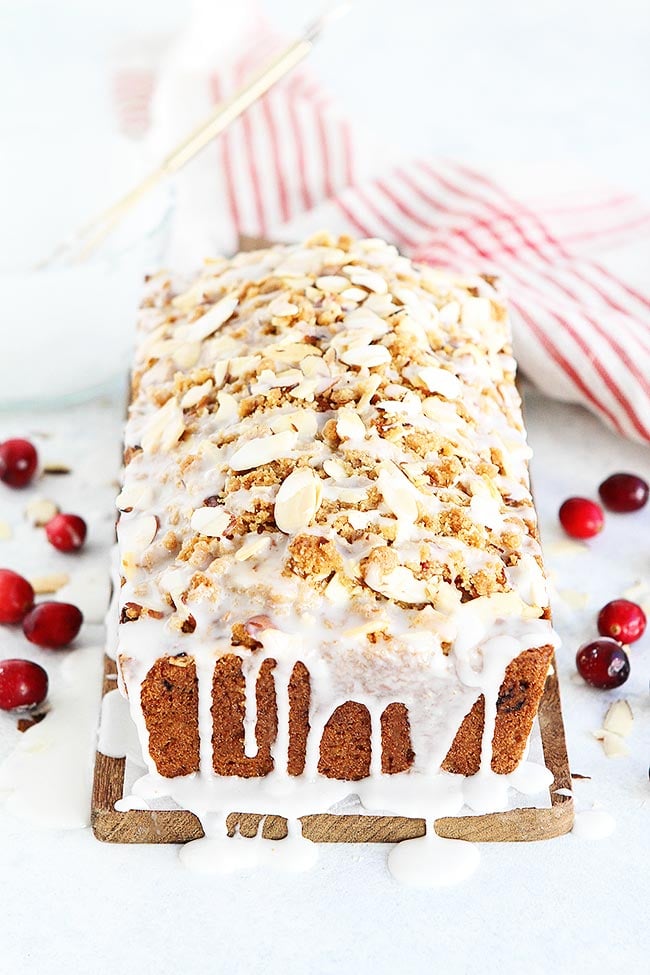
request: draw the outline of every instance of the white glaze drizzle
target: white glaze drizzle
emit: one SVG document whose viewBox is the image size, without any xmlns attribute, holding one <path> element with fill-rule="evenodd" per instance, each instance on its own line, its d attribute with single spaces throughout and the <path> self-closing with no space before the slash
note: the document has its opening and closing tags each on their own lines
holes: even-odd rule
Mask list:
<svg viewBox="0 0 650 975">
<path fill-rule="evenodd" d="M 126 468 L 123 498 L 145 497 L 142 508 L 123 512 L 120 519 L 122 585 L 117 594 L 120 608 L 132 602 L 147 610 L 137 621 L 119 626 L 120 668 L 150 774 L 137 785 L 142 796 L 168 794 L 222 829 L 229 809 L 274 812 L 293 819 L 307 812 L 324 811 L 350 793 L 350 785 L 317 775 L 321 734 L 335 707 L 351 700 L 367 706 L 371 720 L 371 775 L 354 786 L 366 808 L 431 818 L 460 810 L 463 799 L 476 811 L 502 807 L 508 784 L 490 769 L 497 697 L 507 665 L 525 649 L 558 643 L 550 624 L 542 617 L 547 598 L 534 526 L 526 463 L 528 457 L 508 350 L 508 330 L 497 294 L 483 279 L 458 280 L 416 267 L 380 241 L 358 241 L 344 252 L 333 242 L 281 247 L 210 264 L 202 277 L 170 304 L 170 284 L 162 275 L 153 282 L 141 324 L 139 394 L 131 405 L 126 444 L 146 446 Z M 381 465 L 376 523 L 380 528 L 347 541 L 326 522 L 303 531 L 332 540 L 342 567 L 325 594 L 284 570 L 289 538 L 271 531 L 258 552 L 227 536 L 229 524 L 258 503 L 273 502 L 279 485 L 226 488 L 231 471 L 283 459 L 303 459 L 318 472 L 323 500 L 349 498 L 355 507 L 374 482 L 345 472 L 323 436 L 331 412 L 315 412 L 310 401 L 346 376 L 367 386 L 353 416 L 363 417 L 366 435 L 347 417 L 339 433 Z M 217 656 L 230 651 L 241 656 L 246 689 L 245 755 L 255 755 L 256 680 L 265 659 L 273 659 L 278 715 L 273 771 L 261 779 L 218 778 L 212 770 L 211 680 Z M 200 773 L 172 780 L 159 777 L 148 753 L 148 736 L 140 702 L 140 687 L 157 657 L 182 652 L 192 655 L 198 672 Z M 450 500 L 423 477 L 426 464 L 377 431 L 381 417 L 429 435 L 442 430 L 462 464 Z M 366 284 L 345 298 L 343 325 L 334 327 L 331 357 L 304 346 L 305 322 L 294 313 L 305 298 L 322 308 L 332 297 L 318 297 L 317 281 L 347 274 Z M 311 676 L 310 726 L 304 774 L 288 776 L 288 681 L 295 662 L 303 661 Z M 439 769 L 462 720 L 481 693 L 486 701 L 480 773 L 465 784 Z M 396 700 L 408 707 L 415 761 L 411 771 L 391 776 L 381 774 L 381 713 Z M 498 585 L 462 604 L 456 586 L 440 580 L 418 580 L 410 567 L 424 560 L 464 567 L 471 577 L 504 573 Z M 174 374 L 192 375 L 190 387 L 212 395 L 204 370 L 212 369 L 217 386 L 231 386 L 218 392 L 218 411 L 200 412 L 191 437 L 180 441 L 187 420 L 178 403 Z M 181 542 L 200 537 L 187 526 L 207 495 L 226 497 L 215 515 L 200 514 L 212 553 L 197 561 L 176 559 L 161 543 L 181 527 Z M 186 342 L 183 315 L 227 297 L 225 308 L 236 317 L 232 330 L 227 319 L 196 350 Z M 480 545 L 429 531 L 419 518 L 423 509 L 431 514 L 464 509 L 481 537 Z M 247 393 L 265 394 L 284 384 L 275 375 L 285 369 L 292 401 L 242 419 L 237 405 Z M 261 615 L 270 615 L 272 624 L 259 634 L 260 652 L 230 647 L 230 623 Z M 382 341 L 394 331 L 409 337 L 414 362 L 403 371 L 415 387 L 401 386 Z M 489 456 L 491 446 L 501 451 L 502 472 L 489 478 L 474 473 L 474 458 Z M 243 284 L 285 277 L 283 286 L 248 299 Z M 473 431 L 452 399 L 460 389 L 477 422 Z M 277 312 L 275 348 L 259 327 Z M 396 557 L 392 564 L 363 565 L 380 549 Z M 382 529 L 397 521 L 394 545 L 388 550 Z M 164 407 L 157 412 L 151 397 L 164 390 Z M 192 452 L 194 457 L 179 476 L 175 465 Z M 450 356 L 439 342 L 447 328 L 452 349 Z M 181 623 L 192 615 L 195 631 L 181 633 Z M 275 373 L 262 363 L 263 355 L 275 356 Z M 372 631 L 385 633 L 389 639 L 368 643 Z M 136 489 L 145 479 L 152 487 L 152 497 Z M 228 427 L 237 434 L 234 442 L 219 439 Z M 371 407 L 371 398 L 382 382 L 381 402 Z M 211 828 L 204 845 L 222 842 Z M 245 341 L 236 332 L 243 321 L 249 323 Z M 248 389 L 235 384 L 251 373 Z M 500 561 L 514 551 L 515 565 Z M 376 601 L 371 588 L 389 598 Z M 496 405 L 489 390 L 499 389 Z"/>
</svg>

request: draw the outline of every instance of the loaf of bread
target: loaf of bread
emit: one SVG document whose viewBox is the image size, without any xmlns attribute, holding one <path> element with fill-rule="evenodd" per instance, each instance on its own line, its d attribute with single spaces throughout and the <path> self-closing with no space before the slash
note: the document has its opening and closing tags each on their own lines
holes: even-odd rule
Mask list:
<svg viewBox="0 0 650 975">
<path fill-rule="evenodd" d="M 491 278 L 459 278 L 414 264 L 381 240 L 319 237 L 298 245 L 280 246 L 207 262 L 195 280 L 178 282 L 164 272 L 149 279 L 141 314 L 126 437 L 124 481 L 118 500 L 121 579 L 117 652 L 121 689 L 127 695 L 151 775 L 190 782 L 218 805 L 220 791 L 249 811 L 277 812 L 276 798 L 290 793 L 303 813 L 324 812 L 333 799 L 371 783 L 374 808 L 403 809 L 398 796 L 418 782 L 442 773 L 511 772 L 522 759 L 555 644 L 528 475 L 528 458 L 506 309 Z"/>
</svg>

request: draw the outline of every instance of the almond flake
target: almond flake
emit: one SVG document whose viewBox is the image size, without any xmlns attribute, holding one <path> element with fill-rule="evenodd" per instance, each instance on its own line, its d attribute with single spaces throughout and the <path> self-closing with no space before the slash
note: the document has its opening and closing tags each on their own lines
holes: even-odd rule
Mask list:
<svg viewBox="0 0 650 975">
<path fill-rule="evenodd" d="M 164 450 L 169 450 L 178 442 L 185 430 L 182 412 L 175 397 L 171 397 L 162 408 L 158 409 L 149 420 L 141 440 L 141 447 L 148 452 L 153 452 L 160 448 Z"/>
<path fill-rule="evenodd" d="M 180 368 L 185 370 L 189 370 L 198 362 L 201 352 L 201 344 L 198 342 L 184 342 L 176 347 L 171 353 L 171 357 L 176 365 Z"/>
<path fill-rule="evenodd" d="M 198 319 L 188 326 L 184 336 L 185 340 L 189 342 L 201 342 L 213 334 L 231 318 L 238 304 L 238 299 L 231 296 L 226 296 L 212 306 Z"/>
<path fill-rule="evenodd" d="M 475 328 L 480 329 L 485 327 L 490 323 L 492 315 L 491 303 L 488 298 L 470 296 L 463 301 L 461 315 L 461 319 L 463 326 L 470 328 Z"/>
<path fill-rule="evenodd" d="M 57 515 L 60 509 L 54 502 L 46 499 L 37 499 L 29 503 L 25 509 L 25 515 L 28 521 L 34 526 L 39 527 L 43 527 Z"/>
<path fill-rule="evenodd" d="M 195 510 L 192 515 L 190 522 L 191 527 L 197 532 L 208 537 L 221 537 L 228 527 L 233 517 L 222 507 L 217 508 L 213 507 L 203 507 Z"/>
<path fill-rule="evenodd" d="M 364 267 L 353 265 L 345 265 L 342 269 L 344 273 L 348 275 L 352 284 L 358 285 L 378 294 L 385 294 L 388 290 L 388 286 L 384 277 L 380 274 Z"/>
<path fill-rule="evenodd" d="M 324 591 L 326 598 L 335 605 L 342 605 L 348 602 L 349 598 L 349 594 L 345 587 L 340 581 L 338 574 L 335 572 Z"/>
<path fill-rule="evenodd" d="M 145 509 L 150 506 L 153 500 L 153 490 L 150 484 L 146 481 L 135 481 L 125 485 L 116 499 L 116 507 L 122 511 L 130 511 L 136 509 Z"/>
<path fill-rule="evenodd" d="M 217 427 L 222 427 L 227 426 L 239 420 L 239 408 L 238 403 L 234 396 L 221 390 L 217 395 L 218 408 L 214 416 L 214 422 Z"/>
<path fill-rule="evenodd" d="M 210 394 L 213 388 L 213 383 L 212 379 L 208 379 L 202 384 L 191 387 L 183 396 L 180 402 L 181 409 L 187 409 L 197 405 L 202 399 Z"/>
<path fill-rule="evenodd" d="M 311 468 L 303 467 L 294 470 L 282 483 L 278 491 L 275 502 L 274 515 L 277 527 L 285 534 L 294 534 L 309 527 L 314 518 L 320 504 L 321 494 L 321 486 L 320 479 Z"/>
<path fill-rule="evenodd" d="M 216 363 L 213 369 L 214 384 L 216 389 L 220 389 L 223 385 L 227 376 L 229 364 L 227 358 Z"/>
<path fill-rule="evenodd" d="M 605 754 L 608 758 L 625 757 L 629 755 L 629 750 L 624 740 L 619 734 L 602 729 L 593 733 L 594 737 L 602 743 Z"/>
<path fill-rule="evenodd" d="M 446 369 L 433 367 L 425 367 L 418 370 L 418 376 L 429 391 L 434 393 L 438 393 L 449 399 L 457 399 L 462 395 L 463 386 L 458 377 Z"/>
<path fill-rule="evenodd" d="M 57 592 L 69 583 L 70 577 L 65 573 L 52 573 L 52 574 L 34 577 L 29 580 L 36 595 L 53 594 Z"/>
<path fill-rule="evenodd" d="M 289 317 L 298 314 L 299 310 L 298 306 L 288 301 L 283 297 L 278 297 L 270 302 L 267 309 L 270 316 L 275 317 Z"/>
<path fill-rule="evenodd" d="M 371 368 L 385 364 L 391 361 L 391 356 L 389 351 L 384 345 L 371 345 L 367 346 L 359 346 L 351 348 L 340 355 L 340 359 L 348 365 Z"/>
<path fill-rule="evenodd" d="M 259 555 L 267 551 L 270 546 L 271 540 L 269 535 L 261 535 L 254 533 L 247 536 L 241 546 L 235 553 L 234 557 L 236 561 L 241 562 L 245 561 L 254 556 Z"/>
<path fill-rule="evenodd" d="M 364 300 L 368 296 L 368 292 L 358 287 L 349 287 L 340 293 L 340 299 L 347 301 L 359 302 Z"/>
<path fill-rule="evenodd" d="M 342 440 L 361 440 L 365 438 L 366 432 L 365 426 L 361 418 L 356 411 L 349 408 L 342 408 L 337 411 L 336 429 L 338 437 Z"/>
<path fill-rule="evenodd" d="M 234 453 L 230 459 L 230 466 L 232 470 L 237 471 L 251 470 L 265 464 L 287 457 L 295 447 L 297 440 L 297 434 L 288 431 L 264 437 L 256 438 L 242 444 Z"/>
<path fill-rule="evenodd" d="M 118 523 L 117 531 L 121 549 L 124 555 L 130 553 L 139 557 L 153 541 L 156 536 L 159 525 L 157 516 L 149 514 L 126 518 L 121 517 Z"/>
<path fill-rule="evenodd" d="M 325 275 L 316 278 L 315 284 L 318 289 L 326 293 L 338 294 L 345 291 L 349 284 L 349 278 L 339 275 Z"/>
<path fill-rule="evenodd" d="M 402 522 L 406 524 L 413 524 L 417 520 L 418 514 L 417 502 L 414 496 L 414 489 L 404 474 L 393 463 L 382 465 L 377 481 L 377 485 L 389 510 Z"/>
<path fill-rule="evenodd" d="M 632 710 L 628 701 L 623 698 L 614 702 L 607 711 L 603 724 L 603 730 L 617 734 L 623 737 L 627 737 L 631 732 L 633 727 L 634 717 Z"/>
<path fill-rule="evenodd" d="M 12 538 L 13 532 L 10 524 L 4 520 L 0 520 L 0 540 L 7 540 Z"/>
</svg>

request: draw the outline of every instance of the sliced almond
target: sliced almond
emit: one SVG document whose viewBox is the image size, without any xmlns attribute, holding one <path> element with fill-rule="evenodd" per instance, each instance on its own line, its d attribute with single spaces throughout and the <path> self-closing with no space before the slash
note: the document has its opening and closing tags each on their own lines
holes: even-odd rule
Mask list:
<svg viewBox="0 0 650 975">
<path fill-rule="evenodd" d="M 224 391 L 220 391 L 217 395 L 218 408 L 213 418 L 215 425 L 219 427 L 224 427 L 236 422 L 239 418 L 239 409 L 237 401 L 234 396 Z"/>
<path fill-rule="evenodd" d="M 360 286 L 378 294 L 385 294 L 388 290 L 388 286 L 384 277 L 379 273 L 360 266 L 352 265 L 346 265 L 342 269 L 345 274 L 347 274 L 352 284 Z"/>
<path fill-rule="evenodd" d="M 321 492 L 320 479 L 311 468 L 297 468 L 282 482 L 276 497 L 274 512 L 275 521 L 278 528 L 286 534 L 294 534 L 307 528 L 312 522 L 320 504 Z"/>
<path fill-rule="evenodd" d="M 629 750 L 623 738 L 618 734 L 602 729 L 593 733 L 595 738 L 601 742 L 606 756 L 609 758 L 624 757 L 629 755 Z"/>
<path fill-rule="evenodd" d="M 348 408 L 342 408 L 337 411 L 336 429 L 338 436 L 342 441 L 347 440 L 361 440 L 365 438 L 366 433 L 366 429 L 362 419 L 355 410 Z"/>
<path fill-rule="evenodd" d="M 458 399 L 462 394 L 463 386 L 459 378 L 447 369 L 439 368 L 432 366 L 427 366 L 418 370 L 418 377 L 430 392 L 437 393 L 448 399 Z"/>
<path fill-rule="evenodd" d="M 350 282 L 348 278 L 341 275 L 324 275 L 316 278 L 315 284 L 318 289 L 327 293 L 338 294 L 345 291 L 348 287 Z"/>
<path fill-rule="evenodd" d="M 47 499 L 36 499 L 28 504 L 25 509 L 25 515 L 28 521 L 33 525 L 37 527 L 43 527 L 57 515 L 60 509 L 54 502 Z"/>
<path fill-rule="evenodd" d="M 605 716 L 603 724 L 603 730 L 614 733 L 626 738 L 632 731 L 634 720 L 634 716 L 628 700 L 621 699 L 614 702 L 608 710 Z"/>
<path fill-rule="evenodd" d="M 175 364 L 181 369 L 188 370 L 192 368 L 199 360 L 201 352 L 201 346 L 200 342 L 186 342 L 178 345 L 171 351 L 171 356 Z"/>
<path fill-rule="evenodd" d="M 172 396 L 164 405 L 152 415 L 141 438 L 141 447 L 148 452 L 153 452 L 160 448 L 167 450 L 171 449 L 179 440 L 185 429 L 183 415 L 176 398 Z"/>
<path fill-rule="evenodd" d="M 238 304 L 238 299 L 231 296 L 226 296 L 212 306 L 198 319 L 188 327 L 185 337 L 188 342 L 202 342 L 216 331 L 231 318 Z"/>
<path fill-rule="evenodd" d="M 384 345 L 366 345 L 364 346 L 355 346 L 346 350 L 340 354 L 341 361 L 348 365 L 371 368 L 391 362 L 391 356 L 389 351 Z"/>
<path fill-rule="evenodd" d="M 194 511 L 190 522 L 192 529 L 203 535 L 210 537 L 222 537 L 233 517 L 222 507 L 218 508 L 210 507 L 202 507 Z"/>
<path fill-rule="evenodd" d="M 271 539 L 269 535 L 261 535 L 253 533 L 244 539 L 244 542 L 234 555 L 235 560 L 239 562 L 245 561 L 252 557 L 262 555 L 270 546 Z"/>
<path fill-rule="evenodd" d="M 123 557 L 131 553 L 137 557 L 141 555 L 156 537 L 159 525 L 158 519 L 155 515 L 145 514 L 125 519 L 124 517 L 120 518 L 118 525 L 118 537 Z"/>
<path fill-rule="evenodd" d="M 243 444 L 235 451 L 230 460 L 230 467 L 235 471 L 250 470 L 286 457 L 290 454 L 297 442 L 297 433 L 289 431 L 282 432 L 265 437 L 255 438 Z"/>
<path fill-rule="evenodd" d="M 48 462 L 44 464 L 42 470 L 44 474 L 57 475 L 66 475 L 71 473 L 71 468 L 67 465 L 61 462 L 52 461 L 54 462 Z"/>
<path fill-rule="evenodd" d="M 385 463 L 380 471 L 377 483 L 379 489 L 389 510 L 401 521 L 408 524 L 412 524 L 417 520 L 418 514 L 417 503 L 414 494 L 414 490 L 407 477 L 393 463 Z"/>
<path fill-rule="evenodd" d="M 6 540 L 11 539 L 13 535 L 13 531 L 11 525 L 7 522 L 3 520 L 0 520 L 0 540 Z"/>
<path fill-rule="evenodd" d="M 116 498 L 116 507 L 121 511 L 129 512 L 135 509 L 145 510 L 151 503 L 153 499 L 153 490 L 150 484 L 145 481 L 135 481 L 125 485 Z"/>
<path fill-rule="evenodd" d="M 296 315 L 299 311 L 298 306 L 281 296 L 271 301 L 268 306 L 268 313 L 273 317 L 290 317 Z"/>
<path fill-rule="evenodd" d="M 36 595 L 54 594 L 69 583 L 70 579 L 69 575 L 65 573 L 52 573 L 52 574 L 34 577 L 29 580 Z"/>
<path fill-rule="evenodd" d="M 183 409 L 191 408 L 199 403 L 200 401 L 211 393 L 214 385 L 212 379 L 208 379 L 202 384 L 191 387 L 183 396 L 180 402 L 180 407 Z"/>
<path fill-rule="evenodd" d="M 463 325 L 470 328 L 483 328 L 489 324 L 492 316 L 491 302 L 487 298 L 470 296 L 463 301 L 461 313 L 461 320 Z"/>
</svg>

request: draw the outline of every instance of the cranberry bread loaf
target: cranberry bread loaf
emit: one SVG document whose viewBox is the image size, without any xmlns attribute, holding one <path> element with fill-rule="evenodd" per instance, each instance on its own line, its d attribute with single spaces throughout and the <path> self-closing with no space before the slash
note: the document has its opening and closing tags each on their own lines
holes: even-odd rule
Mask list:
<svg viewBox="0 0 650 975">
<path fill-rule="evenodd" d="M 548 670 L 554 642 L 527 467 L 528 458 L 506 310 L 490 279 L 463 279 L 415 265 L 381 240 L 332 239 L 323 234 L 297 246 L 280 246 L 207 262 L 197 278 L 181 286 L 164 272 L 150 279 L 142 310 L 126 438 L 124 484 L 118 500 L 121 579 L 117 649 L 121 689 L 127 694 L 151 775 L 190 781 L 219 805 L 220 787 L 244 803 L 253 778 L 262 786 L 255 803 L 292 791 L 302 812 L 324 812 L 336 792 L 319 792 L 313 785 L 329 779 L 341 797 L 351 790 L 335 780 L 372 782 L 371 806 L 397 812 L 399 791 L 443 770 L 469 776 L 481 769 L 506 774 L 520 763 Z"/>
</svg>

